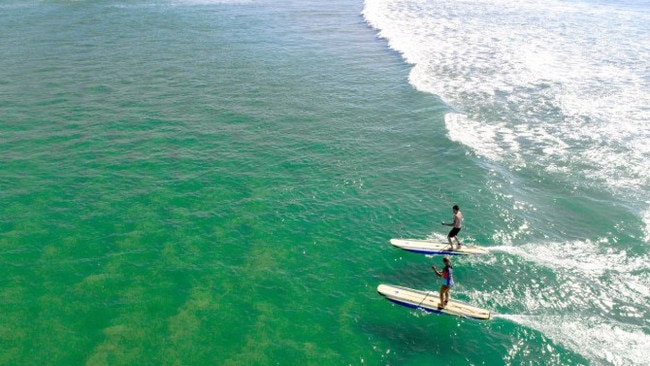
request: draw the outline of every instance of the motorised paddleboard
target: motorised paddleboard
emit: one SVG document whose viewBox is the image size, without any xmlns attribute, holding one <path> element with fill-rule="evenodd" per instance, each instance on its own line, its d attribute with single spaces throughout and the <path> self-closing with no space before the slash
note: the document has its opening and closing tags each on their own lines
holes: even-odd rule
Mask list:
<svg viewBox="0 0 650 366">
<path fill-rule="evenodd" d="M 483 309 L 458 301 L 450 300 L 443 309 L 438 307 L 440 300 L 438 291 L 422 291 L 399 286 L 380 284 L 377 288 L 377 292 L 390 301 L 400 305 L 412 308 L 424 310 L 428 312 L 442 314 L 459 317 L 481 320 L 486 320 L 490 319 L 490 311 Z"/>
<path fill-rule="evenodd" d="M 460 249 L 449 250 L 449 243 L 436 242 L 428 240 L 404 239 L 391 239 L 390 243 L 394 246 L 407 251 L 423 254 L 436 255 L 448 255 L 452 256 L 461 255 L 467 255 L 486 254 L 490 252 L 486 249 L 482 247 L 468 245 L 461 245 Z"/>
</svg>

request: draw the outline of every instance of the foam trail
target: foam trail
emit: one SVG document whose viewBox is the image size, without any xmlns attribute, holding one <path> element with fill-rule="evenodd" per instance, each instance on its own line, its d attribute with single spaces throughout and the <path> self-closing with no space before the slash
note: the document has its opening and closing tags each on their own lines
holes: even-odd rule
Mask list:
<svg viewBox="0 0 650 366">
<path fill-rule="evenodd" d="M 567 243 L 551 242 L 542 242 L 518 246 L 502 246 L 489 248 L 496 254 L 504 254 L 505 258 L 495 260 L 507 263 L 518 263 L 518 267 L 532 267 L 541 280 L 531 275 L 529 269 L 514 269 L 513 280 L 498 289 L 501 296 L 495 300 L 492 292 L 479 292 L 472 294 L 472 298 L 490 302 L 498 301 L 498 306 L 510 309 L 525 309 L 526 313 L 517 315 L 495 314 L 494 318 L 508 320 L 539 331 L 552 340 L 584 356 L 596 364 L 631 365 L 641 365 L 647 362 L 647 349 L 650 349 L 650 334 L 646 334 L 647 326 L 647 315 L 650 311 L 650 276 L 643 276 L 638 273 L 648 273 L 650 260 L 647 254 L 629 255 L 623 251 L 613 250 L 606 239 L 592 241 L 575 241 Z M 612 293 L 611 283 L 617 283 L 616 293 Z M 507 257 L 519 258 L 516 262 Z"/>
<path fill-rule="evenodd" d="M 650 256 L 646 253 L 638 255 L 629 255 L 623 251 L 617 251 L 612 249 L 605 238 L 598 241 L 575 241 L 567 243 L 550 242 L 530 244 L 517 247 L 500 247 L 495 251 L 501 251 L 518 257 L 535 264 L 537 266 L 543 266 L 556 272 L 561 268 L 563 275 L 575 278 L 585 278 L 594 286 L 599 287 L 599 293 L 594 295 L 601 296 L 600 291 L 604 294 L 610 293 L 610 281 L 617 283 L 617 297 L 641 308 L 648 308 L 647 304 L 650 303 L 650 276 L 639 275 L 639 273 L 649 273 Z"/>
<path fill-rule="evenodd" d="M 496 246 L 486 247 L 487 250 L 491 252 L 500 252 L 512 254 L 518 254 L 516 253 L 522 254 L 523 252 L 520 248 L 511 246 L 507 246 L 503 245 L 505 246 Z"/>
<path fill-rule="evenodd" d="M 598 364 L 625 365 L 646 365 L 648 361 L 647 351 L 650 347 L 650 335 L 644 333 L 642 328 L 626 324 L 614 323 L 605 323 L 600 319 L 565 316 L 544 316 L 512 315 L 498 314 L 495 318 L 508 320 L 524 326 L 538 330 L 555 342 L 583 355 Z"/>
</svg>

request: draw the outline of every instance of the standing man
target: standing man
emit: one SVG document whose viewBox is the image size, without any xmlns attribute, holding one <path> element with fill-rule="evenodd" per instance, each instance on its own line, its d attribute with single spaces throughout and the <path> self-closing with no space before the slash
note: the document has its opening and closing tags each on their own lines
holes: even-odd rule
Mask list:
<svg viewBox="0 0 650 366">
<path fill-rule="evenodd" d="M 457 249 L 461 249 L 461 244 L 457 236 L 461 229 L 462 225 L 463 216 L 459 209 L 459 205 L 454 205 L 452 209 L 453 209 L 453 223 L 448 223 L 442 222 L 442 225 L 449 226 L 453 226 L 449 233 L 447 237 L 450 245 L 450 250 L 454 249 L 452 241 L 452 238 L 455 238 L 457 245 Z"/>
</svg>

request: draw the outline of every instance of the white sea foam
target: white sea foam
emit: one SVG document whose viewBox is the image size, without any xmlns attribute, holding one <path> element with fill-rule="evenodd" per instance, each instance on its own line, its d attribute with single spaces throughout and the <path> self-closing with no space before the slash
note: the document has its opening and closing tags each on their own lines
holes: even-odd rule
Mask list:
<svg viewBox="0 0 650 366">
<path fill-rule="evenodd" d="M 648 323 L 645 319 L 650 301 L 650 278 L 647 274 L 650 257 L 646 254 L 630 254 L 614 246 L 605 238 L 594 241 L 573 241 L 568 243 L 550 242 L 541 242 L 518 246 L 507 245 L 491 247 L 492 256 L 480 257 L 480 261 L 492 266 L 510 267 L 506 280 L 497 284 L 492 284 L 493 289 L 473 290 L 466 294 L 475 303 L 488 308 L 499 309 L 513 309 L 518 315 L 495 314 L 494 318 L 506 319 L 539 331 L 554 342 L 583 355 L 593 364 L 642 365 L 647 362 L 647 350 L 650 343 L 650 334 L 644 333 Z"/>
<path fill-rule="evenodd" d="M 555 342 L 575 351 L 585 356 L 595 364 L 626 365 L 646 365 L 648 361 L 648 349 L 650 349 L 650 335 L 644 333 L 642 328 L 626 324 L 614 323 L 603 323 L 601 319 L 583 318 L 579 315 L 572 317 L 562 316 L 499 315 L 494 317 L 508 320 L 540 331 Z"/>
<path fill-rule="evenodd" d="M 611 247 L 606 238 L 596 241 L 576 241 L 568 243 L 547 242 L 518 246 L 503 246 L 491 248 L 495 253 L 504 252 L 533 264 L 552 270 L 557 277 L 557 283 L 547 278 L 542 283 L 532 278 L 515 280 L 500 292 L 499 306 L 527 309 L 525 314 L 497 316 L 538 330 L 555 342 L 581 354 L 596 364 L 639 365 L 647 363 L 647 351 L 650 345 L 650 335 L 644 333 L 642 326 L 650 298 L 650 278 L 641 274 L 646 273 L 650 259 L 647 255 L 633 256 Z M 616 283 L 615 293 L 612 287 Z"/>
<path fill-rule="evenodd" d="M 612 246 L 607 239 L 603 238 L 597 241 L 575 241 L 567 243 L 550 242 L 529 244 L 515 247 L 503 246 L 491 249 L 495 251 L 503 251 L 533 263 L 547 267 L 554 270 L 561 268 L 562 272 L 573 278 L 578 277 L 589 280 L 593 285 L 600 288 L 598 296 L 607 294 L 610 290 L 610 279 L 616 279 L 618 298 L 642 305 L 650 303 L 650 278 L 646 276 L 640 276 L 635 274 L 647 271 L 650 258 L 647 254 L 636 255 L 632 256 Z"/>
<path fill-rule="evenodd" d="M 650 54 L 650 14 L 647 9 L 613 4 L 554 1 L 528 1 L 482 0 L 443 2 L 428 0 L 366 0 L 363 14 L 369 24 L 379 30 L 379 34 L 413 66 L 408 80 L 416 89 L 438 95 L 454 109 L 445 118 L 449 138 L 467 146 L 476 154 L 513 169 L 528 167 L 564 177 L 587 187 L 607 190 L 644 210 L 649 207 L 645 201 L 650 183 L 650 75 L 647 60 Z M 650 227 L 647 216 L 644 221 Z"/>
</svg>

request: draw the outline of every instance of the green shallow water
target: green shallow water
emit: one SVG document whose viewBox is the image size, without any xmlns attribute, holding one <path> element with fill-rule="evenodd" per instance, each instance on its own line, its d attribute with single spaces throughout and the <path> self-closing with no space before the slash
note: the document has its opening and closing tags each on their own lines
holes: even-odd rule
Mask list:
<svg viewBox="0 0 650 366">
<path fill-rule="evenodd" d="M 417 92 L 407 82 L 409 68 L 363 21 L 360 2 L 145 3 L 47 1 L 30 4 L 4 3 L 1 8 L 0 115 L 1 163 L 0 194 L 0 365 L 177 365 L 508 364 L 589 364 L 588 358 L 533 326 L 498 318 L 486 323 L 425 314 L 392 305 L 374 293 L 379 282 L 434 289 L 438 285 L 429 267 L 440 260 L 397 251 L 387 243 L 391 237 L 422 237 L 445 234 L 438 221 L 449 220 L 451 204 L 460 203 L 467 218 L 466 241 L 507 247 L 489 257 L 457 259 L 457 297 L 490 309 L 496 314 L 529 314 L 520 297 L 539 303 L 554 300 L 545 285 L 576 274 L 539 264 L 516 251 L 532 242 L 569 239 L 595 241 L 612 233 L 609 215 L 627 212 L 604 193 L 582 197 L 535 172 L 510 173 L 484 162 L 446 138 L 443 117 L 448 108 L 434 96 Z M 550 219 L 544 213 L 560 209 L 589 215 L 565 221 Z M 516 196 L 530 196 L 540 209 L 511 210 Z M 600 277 L 593 281 L 578 277 L 595 289 L 581 292 L 596 299 L 603 290 Z M 563 315 L 563 309 L 532 310 L 544 320 Z M 508 265 L 520 281 L 503 281 L 498 269 Z M 644 254 L 624 233 L 617 240 Z M 599 307 L 586 309 L 597 317 Z"/>
</svg>

